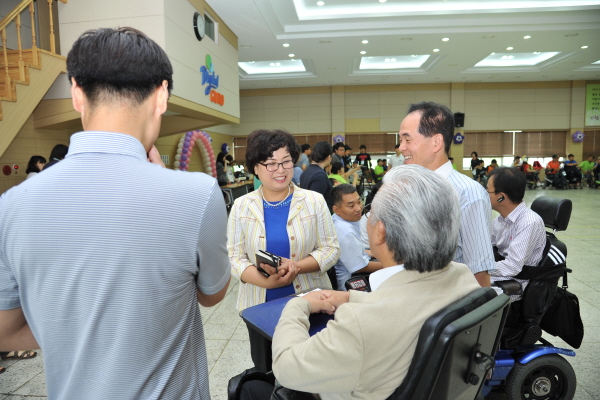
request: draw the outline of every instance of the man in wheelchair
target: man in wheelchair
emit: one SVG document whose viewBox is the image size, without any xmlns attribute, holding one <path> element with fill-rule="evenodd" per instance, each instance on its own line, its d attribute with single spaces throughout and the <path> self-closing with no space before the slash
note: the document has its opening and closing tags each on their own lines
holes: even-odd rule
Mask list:
<svg viewBox="0 0 600 400">
<path fill-rule="evenodd" d="M 373 273 L 370 279 L 372 293 L 358 292 L 316 291 L 289 301 L 283 311 L 273 338 L 273 372 L 280 384 L 291 389 L 320 394 L 321 399 L 385 399 L 401 385 L 411 363 L 422 324 L 434 313 L 479 288 L 478 283 L 466 265 L 451 262 L 457 245 L 460 219 L 458 196 L 447 181 L 432 171 L 416 165 L 400 166 L 394 182 L 384 184 L 373 201 L 367 228 L 372 254 L 382 263 L 383 269 Z M 335 317 L 322 331 L 311 337 L 308 331 L 310 313 L 334 313 Z M 242 391 L 251 391 L 257 398 L 268 398 L 273 387 L 261 381 L 252 381 L 245 384 Z M 443 203 L 438 201 L 440 191 L 448 197 Z M 248 383 L 259 387 L 245 390 Z"/>
<path fill-rule="evenodd" d="M 512 304 L 505 326 L 508 327 L 518 325 L 520 318 L 520 305 L 521 294 L 528 284 L 528 280 L 515 278 L 523 269 L 524 265 L 535 266 L 541 261 L 546 243 L 546 234 L 544 222 L 540 216 L 527 207 L 523 200 L 527 183 L 525 175 L 517 168 L 500 167 L 493 170 L 490 174 L 487 187 L 493 210 L 497 211 L 500 215 L 493 220 L 491 237 L 496 259 L 495 269 L 490 271 L 491 280 L 495 285 L 503 287 L 503 282 L 510 280 L 518 281 L 519 287 L 514 291 L 520 293 L 511 296 Z"/>
</svg>

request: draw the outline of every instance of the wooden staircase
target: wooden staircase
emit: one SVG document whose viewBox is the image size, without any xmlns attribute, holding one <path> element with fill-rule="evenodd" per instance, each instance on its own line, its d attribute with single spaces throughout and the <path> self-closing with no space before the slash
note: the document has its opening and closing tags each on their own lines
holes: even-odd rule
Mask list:
<svg viewBox="0 0 600 400">
<path fill-rule="evenodd" d="M 34 23 L 34 11 L 33 0 L 24 0 L 0 22 L 1 45 L 0 50 L 0 156 L 5 151 L 59 75 L 66 72 L 66 58 L 56 53 L 55 48 L 54 29 L 52 21 L 52 0 L 48 0 L 50 19 L 50 30 L 51 46 L 50 51 L 39 49 L 36 44 L 36 29 Z M 32 26 L 32 47 L 28 49 L 23 49 L 21 43 L 21 13 L 25 11 L 29 8 Z M 7 27 L 13 23 L 16 25 L 16 30 L 18 49 L 7 49 Z"/>
</svg>

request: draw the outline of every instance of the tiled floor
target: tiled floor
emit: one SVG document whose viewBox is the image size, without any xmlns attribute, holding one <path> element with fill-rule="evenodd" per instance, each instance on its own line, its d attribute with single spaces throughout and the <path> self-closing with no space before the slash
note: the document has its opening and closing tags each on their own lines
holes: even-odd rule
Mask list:
<svg viewBox="0 0 600 400">
<path fill-rule="evenodd" d="M 573 202 L 573 212 L 568 230 L 556 235 L 568 245 L 568 264 L 574 271 L 569 280 L 570 290 L 579 296 L 581 304 L 581 312 L 585 327 L 585 336 L 584 341 L 575 358 L 569 359 L 576 371 L 578 383 L 575 400 L 600 400 L 600 316 L 600 222 L 600 190 L 590 190 L 586 188 L 582 190 L 559 191 L 555 190 L 547 190 L 527 191 L 526 200 L 529 205 L 536 196 L 544 195 L 570 198 Z M 225 299 L 217 307 L 202 310 L 207 345 L 211 395 L 214 400 L 226 399 L 226 386 L 229 378 L 252 366 L 246 327 L 241 321 L 235 308 L 237 289 L 237 283 L 233 282 Z M 1 361 L 0 365 L 8 368 L 6 373 L 0 375 L 0 400 L 8 399 L 13 400 L 45 399 L 45 381 L 41 354 L 33 360 L 13 361 Z M 569 347 L 559 341 L 547 338 L 556 345 Z M 504 399 L 502 395 L 492 395 L 494 400 Z"/>
</svg>

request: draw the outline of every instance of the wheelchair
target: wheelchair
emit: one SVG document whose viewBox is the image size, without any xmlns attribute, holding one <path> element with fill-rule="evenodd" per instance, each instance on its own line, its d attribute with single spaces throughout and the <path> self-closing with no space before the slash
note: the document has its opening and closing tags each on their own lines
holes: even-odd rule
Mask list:
<svg viewBox="0 0 600 400">
<path fill-rule="evenodd" d="M 546 174 L 544 181 L 542 183 L 542 189 L 546 189 L 548 187 L 553 187 L 557 189 L 568 189 L 568 181 L 566 176 L 566 172 L 561 168 L 558 173 L 554 174 Z"/>
<path fill-rule="evenodd" d="M 575 189 L 578 188 L 583 189 L 583 185 L 582 180 L 583 177 L 581 172 L 576 166 L 565 165 L 564 170 L 566 174 L 566 178 L 568 183 L 568 187 L 571 188 L 573 185 Z"/>
<path fill-rule="evenodd" d="M 552 198 L 543 196 L 536 199 L 530 208 L 541 216 L 547 228 L 553 229 L 553 233 L 547 231 L 547 242 L 542 261 L 535 267 L 524 267 L 522 273 L 515 278 L 529 279 L 529 284 L 523 292 L 521 301 L 512 304 L 511 308 L 519 303 L 520 312 L 519 327 L 505 327 L 501 341 L 501 347 L 495 357 L 496 364 L 491 377 L 484 385 L 482 392 L 485 397 L 492 391 L 505 392 L 507 400 L 534 399 L 557 400 L 569 400 L 573 398 L 576 388 L 576 375 L 571 365 L 563 356 L 575 356 L 574 350 L 555 347 L 541 336 L 545 321 L 544 317 L 555 295 L 559 279 L 563 277 L 563 288 L 566 288 L 566 274 L 572 271 L 566 267 L 567 246 L 556 238 L 555 232 L 566 230 L 569 222 L 572 206 L 571 200 Z M 496 282 L 507 294 L 519 294 L 520 285 L 516 280 Z M 580 341 L 573 346 L 579 348 Z"/>
</svg>

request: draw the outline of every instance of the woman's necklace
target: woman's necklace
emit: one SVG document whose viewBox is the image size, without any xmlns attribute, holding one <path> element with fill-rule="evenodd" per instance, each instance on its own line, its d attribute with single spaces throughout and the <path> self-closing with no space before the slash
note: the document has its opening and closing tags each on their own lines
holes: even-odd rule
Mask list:
<svg viewBox="0 0 600 400">
<path fill-rule="evenodd" d="M 262 196 L 264 201 L 268 204 L 273 207 L 275 207 L 279 205 L 285 201 L 289 196 L 291 192 L 291 187 L 289 184 L 288 189 L 288 193 L 284 199 L 275 204 L 270 203 L 272 202 L 267 201 L 265 197 L 264 198 L 264 194 L 262 186 L 261 187 L 261 196 Z"/>
</svg>

